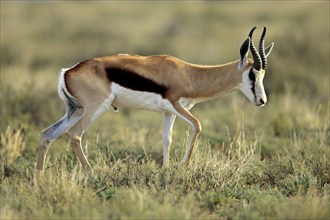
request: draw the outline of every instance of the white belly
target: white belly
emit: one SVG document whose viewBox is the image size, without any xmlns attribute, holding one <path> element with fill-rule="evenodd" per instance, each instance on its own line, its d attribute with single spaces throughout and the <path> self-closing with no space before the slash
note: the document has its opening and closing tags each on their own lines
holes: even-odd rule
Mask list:
<svg viewBox="0 0 330 220">
<path fill-rule="evenodd" d="M 150 110 L 154 111 L 167 112 L 172 110 L 173 108 L 172 104 L 166 99 L 164 99 L 161 95 L 154 93 L 137 91 L 133 90 L 127 89 L 117 84 L 112 82 L 111 89 L 112 93 L 114 94 L 115 98 L 112 104 L 113 106 L 117 107 L 132 108 Z"/>
</svg>

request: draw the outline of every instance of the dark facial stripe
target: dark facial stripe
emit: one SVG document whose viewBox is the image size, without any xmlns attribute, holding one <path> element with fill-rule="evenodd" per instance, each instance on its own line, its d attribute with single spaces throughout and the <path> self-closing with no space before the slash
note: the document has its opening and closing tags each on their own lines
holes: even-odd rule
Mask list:
<svg viewBox="0 0 330 220">
<path fill-rule="evenodd" d="M 252 84 L 252 88 L 251 89 L 253 93 L 255 98 L 256 98 L 255 87 L 255 83 L 253 82 Z"/>
<path fill-rule="evenodd" d="M 255 82 L 256 80 L 255 75 L 252 68 L 251 69 L 248 76 L 251 81 L 252 85 L 251 89 L 253 93 L 255 98 L 256 98 L 255 87 Z"/>
<path fill-rule="evenodd" d="M 126 69 L 116 68 L 106 68 L 105 70 L 107 74 L 107 76 L 109 80 L 118 84 L 128 89 L 145 92 L 150 92 L 154 93 L 159 94 L 163 97 L 165 96 L 167 89 L 167 87 L 163 85 L 159 84 L 136 73 L 132 71 Z"/>
</svg>

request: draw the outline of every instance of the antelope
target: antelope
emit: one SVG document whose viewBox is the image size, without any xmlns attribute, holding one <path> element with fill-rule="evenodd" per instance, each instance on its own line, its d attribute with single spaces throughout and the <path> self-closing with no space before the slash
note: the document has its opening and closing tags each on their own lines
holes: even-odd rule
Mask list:
<svg viewBox="0 0 330 220">
<path fill-rule="evenodd" d="M 82 149 L 81 140 L 83 134 L 90 124 L 111 108 L 116 111 L 120 108 L 134 108 L 155 111 L 163 114 L 163 166 L 169 165 L 169 153 L 172 140 L 171 133 L 176 116 L 182 119 L 191 126 L 191 133 L 182 162 L 184 164 L 189 165 L 196 142 L 202 128 L 198 119 L 189 112 L 195 104 L 216 98 L 223 94 L 239 90 L 252 102 L 259 106 L 263 106 L 268 100 L 264 89 L 263 82 L 267 65 L 267 58 L 275 43 L 271 43 L 265 50 L 264 41 L 267 27 L 264 27 L 260 39 L 258 52 L 251 38 L 257 26 L 250 31 L 240 48 L 240 56 L 238 60 L 221 65 L 209 66 L 191 64 L 174 57 L 166 55 L 145 56 L 122 54 L 85 60 L 68 69 L 61 69 L 58 90 L 59 97 L 66 103 L 66 114 L 60 120 L 43 130 L 38 148 L 37 165 L 37 171 L 42 172 L 44 168 L 45 156 L 52 142 L 57 138 L 65 133 L 69 136 L 69 145 L 85 170 L 93 171 Z M 252 52 L 253 59 L 248 58 L 248 50 Z"/>
</svg>

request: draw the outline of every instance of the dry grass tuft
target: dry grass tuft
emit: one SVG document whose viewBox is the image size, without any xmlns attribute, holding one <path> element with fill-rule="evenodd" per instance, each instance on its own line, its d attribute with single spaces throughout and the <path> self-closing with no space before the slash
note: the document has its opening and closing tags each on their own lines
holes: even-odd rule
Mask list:
<svg viewBox="0 0 330 220">
<path fill-rule="evenodd" d="M 9 125 L 5 131 L 5 132 L 1 133 L 0 140 L 0 151 L 4 158 L 4 162 L 5 166 L 9 166 L 13 163 L 14 163 L 17 158 L 21 155 L 25 147 L 25 143 L 24 138 L 25 134 L 25 130 L 22 126 L 16 129 L 14 129 L 10 126 Z"/>
</svg>

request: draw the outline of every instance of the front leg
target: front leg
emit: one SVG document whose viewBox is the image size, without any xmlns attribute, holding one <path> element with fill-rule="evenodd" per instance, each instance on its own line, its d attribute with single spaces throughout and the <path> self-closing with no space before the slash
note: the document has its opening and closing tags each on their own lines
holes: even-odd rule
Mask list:
<svg viewBox="0 0 330 220">
<path fill-rule="evenodd" d="M 164 123 L 163 126 L 163 146 L 164 144 L 163 153 L 163 166 L 167 166 L 169 163 L 169 158 L 170 146 L 172 142 L 172 131 L 174 123 L 176 116 L 170 113 L 164 113 L 163 116 Z"/>
<path fill-rule="evenodd" d="M 183 119 L 184 120 L 189 124 L 191 125 L 191 134 L 188 146 L 184 157 L 182 161 L 184 163 L 188 166 L 191 159 L 192 152 L 196 144 L 197 138 L 202 129 L 201 126 L 200 122 L 185 108 L 178 102 L 177 102 L 172 106 L 174 107 L 176 111 L 176 115 Z"/>
</svg>

